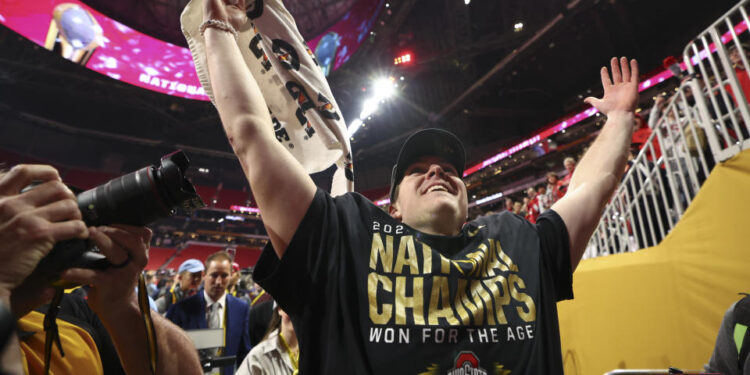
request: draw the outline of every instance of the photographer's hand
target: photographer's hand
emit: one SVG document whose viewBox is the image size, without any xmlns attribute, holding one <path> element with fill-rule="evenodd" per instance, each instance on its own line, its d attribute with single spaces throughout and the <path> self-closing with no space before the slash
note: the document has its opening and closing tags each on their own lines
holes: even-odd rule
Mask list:
<svg viewBox="0 0 750 375">
<path fill-rule="evenodd" d="M 114 225 L 110 227 L 90 228 L 91 239 L 108 259 L 110 263 L 123 266 L 102 271 L 87 269 L 69 269 L 62 274 L 63 279 L 77 283 L 91 285 L 88 295 L 88 302 L 93 311 L 99 316 L 112 338 L 124 369 L 130 374 L 141 374 L 150 373 L 145 331 L 135 292 L 136 279 L 147 263 L 148 259 L 147 252 L 152 233 L 148 228 L 120 225 Z M 194 346 L 181 329 L 158 314 L 151 313 L 157 339 L 158 350 L 157 373 L 162 374 L 202 374 L 200 363 Z"/>
<path fill-rule="evenodd" d="M 138 276 L 148 262 L 148 248 L 152 233 L 148 228 L 123 225 L 115 225 L 102 227 L 89 228 L 90 238 L 93 242 L 107 258 L 110 263 L 116 265 L 125 264 L 120 268 L 111 267 L 103 271 L 88 269 L 71 269 L 64 272 L 61 277 L 66 280 L 82 284 L 91 285 L 87 299 L 89 306 L 102 320 L 113 313 L 117 313 L 123 306 L 129 304 L 137 307 L 137 300 L 135 296 L 135 288 Z"/>
<path fill-rule="evenodd" d="M 52 166 L 38 165 L 18 165 L 0 177 L 0 290 L 9 291 L 16 287 L 33 271 L 40 260 L 50 252 L 56 242 L 76 238 L 88 238 L 88 231 L 81 217 L 74 195 L 61 181 L 57 171 Z M 21 194 L 22 189 L 38 181 L 39 185 Z"/>
<path fill-rule="evenodd" d="M 19 165 L 6 172 L 0 174 L 0 300 L 4 303 L 6 308 L 11 308 L 16 316 L 21 316 L 17 310 L 15 304 L 11 304 L 11 291 L 22 283 L 35 268 L 40 260 L 47 255 L 57 241 L 75 238 L 86 238 L 89 234 L 81 218 L 73 193 L 63 185 L 57 171 L 53 167 L 45 165 Z M 4 373 L 24 373 L 17 337 L 13 335 L 0 354 L 0 368 Z M 34 183 L 39 183 L 34 189 L 21 193 L 22 189 Z M 44 298 L 51 294 L 42 292 L 34 294 L 36 298 Z"/>
</svg>

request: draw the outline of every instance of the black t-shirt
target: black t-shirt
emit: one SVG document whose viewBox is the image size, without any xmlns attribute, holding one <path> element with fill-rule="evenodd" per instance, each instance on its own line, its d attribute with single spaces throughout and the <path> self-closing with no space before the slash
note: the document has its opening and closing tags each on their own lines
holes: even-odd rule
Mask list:
<svg viewBox="0 0 750 375">
<path fill-rule="evenodd" d="M 319 190 L 281 260 L 268 243 L 256 267 L 254 277 L 291 317 L 300 343 L 300 367 L 303 373 L 314 374 L 337 373 L 375 374 L 563 374 L 556 302 L 573 297 L 568 234 L 562 219 L 553 211 L 547 211 L 539 217 L 536 225 L 508 212 L 480 218 L 465 225 L 457 237 L 426 235 L 392 218 L 361 195 L 354 193 L 335 198 Z"/>
</svg>

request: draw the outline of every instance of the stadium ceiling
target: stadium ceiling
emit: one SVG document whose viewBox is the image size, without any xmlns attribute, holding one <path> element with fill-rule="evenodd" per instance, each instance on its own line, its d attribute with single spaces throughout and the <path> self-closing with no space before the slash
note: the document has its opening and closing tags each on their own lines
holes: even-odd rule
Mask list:
<svg viewBox="0 0 750 375">
<path fill-rule="evenodd" d="M 456 133 L 466 145 L 470 165 L 492 155 L 569 112 L 583 108 L 580 96 L 599 95 L 599 68 L 615 55 L 638 57 L 643 74 L 661 68 L 663 57 L 681 54 L 686 43 L 736 3 L 732 0 L 699 1 L 665 0 L 472 0 L 468 6 L 464 0 L 383 0 L 390 6 L 379 14 L 371 35 L 349 62 L 328 78 L 347 123 L 359 114 L 366 88 L 374 78 L 391 75 L 405 77 L 398 96 L 384 105 L 354 137 L 355 174 L 358 190 L 381 188 L 389 183 L 390 168 L 404 137 L 415 130 L 426 126 L 443 127 Z M 244 181 L 219 124 L 218 116 L 210 103 L 169 96 L 134 87 L 95 73 L 57 57 L 0 25 L 0 121 L 12 117 L 27 124 L 17 139 L 0 139 L 0 147 L 94 169 L 132 170 L 175 148 L 185 148 L 197 166 L 210 168 L 215 179 L 231 186 Z M 135 29 L 177 45 L 185 45 L 179 30 L 179 15 L 187 0 L 84 0 L 88 5 Z M 305 37 L 317 35 L 343 16 L 357 0 L 285 0 Z M 409 67 L 395 67 L 392 59 L 405 51 L 411 52 L 415 59 Z M 89 138 L 108 146 L 93 149 L 85 145 Z M 514 26 L 521 21 L 525 26 L 518 32 Z"/>
</svg>

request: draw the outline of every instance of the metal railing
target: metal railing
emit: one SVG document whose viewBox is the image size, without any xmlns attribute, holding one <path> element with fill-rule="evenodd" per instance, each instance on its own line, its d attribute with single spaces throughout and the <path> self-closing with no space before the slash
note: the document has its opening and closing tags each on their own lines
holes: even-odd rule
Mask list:
<svg viewBox="0 0 750 375">
<path fill-rule="evenodd" d="M 597 228 L 588 243 L 584 259 L 640 249 L 657 245 L 674 227 L 692 201 L 716 162 L 722 162 L 750 146 L 750 108 L 747 103 L 750 96 L 749 60 L 744 53 L 750 53 L 750 48 L 741 44 L 741 39 L 750 40 L 747 29 L 749 23 L 746 8 L 749 0 L 743 0 L 686 46 L 683 58 L 689 75 L 684 78 L 677 90 L 666 102 L 664 108 L 653 108 L 661 113 L 648 139 L 630 162 L 628 171 L 607 206 Z M 730 49 L 736 49 L 738 56 L 730 56 Z"/>
</svg>

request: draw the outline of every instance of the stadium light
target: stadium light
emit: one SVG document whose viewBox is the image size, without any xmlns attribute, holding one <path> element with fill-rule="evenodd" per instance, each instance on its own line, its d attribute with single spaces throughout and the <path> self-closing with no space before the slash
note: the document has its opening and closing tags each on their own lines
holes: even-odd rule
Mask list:
<svg viewBox="0 0 750 375">
<path fill-rule="evenodd" d="M 393 80 L 389 78 L 380 78 L 375 81 L 373 85 L 373 97 L 378 101 L 390 98 L 395 92 L 395 88 Z"/>
<path fill-rule="evenodd" d="M 375 98 L 376 97 L 371 97 L 364 101 L 361 112 L 359 116 L 360 120 L 364 120 L 373 114 L 377 110 L 378 106 L 379 99 Z"/>
<path fill-rule="evenodd" d="M 358 118 L 352 121 L 347 129 L 350 138 L 353 136 L 363 124 L 366 119 L 370 119 L 372 115 L 376 112 L 381 102 L 393 97 L 396 92 L 397 83 L 395 83 L 396 79 L 392 77 L 387 78 L 383 77 L 373 81 L 372 86 L 373 95 L 365 100 L 362 105 L 362 109 Z"/>
<path fill-rule="evenodd" d="M 348 133 L 349 137 L 352 137 L 359 129 L 363 123 L 362 119 L 356 118 L 350 124 L 348 128 Z"/>
</svg>

